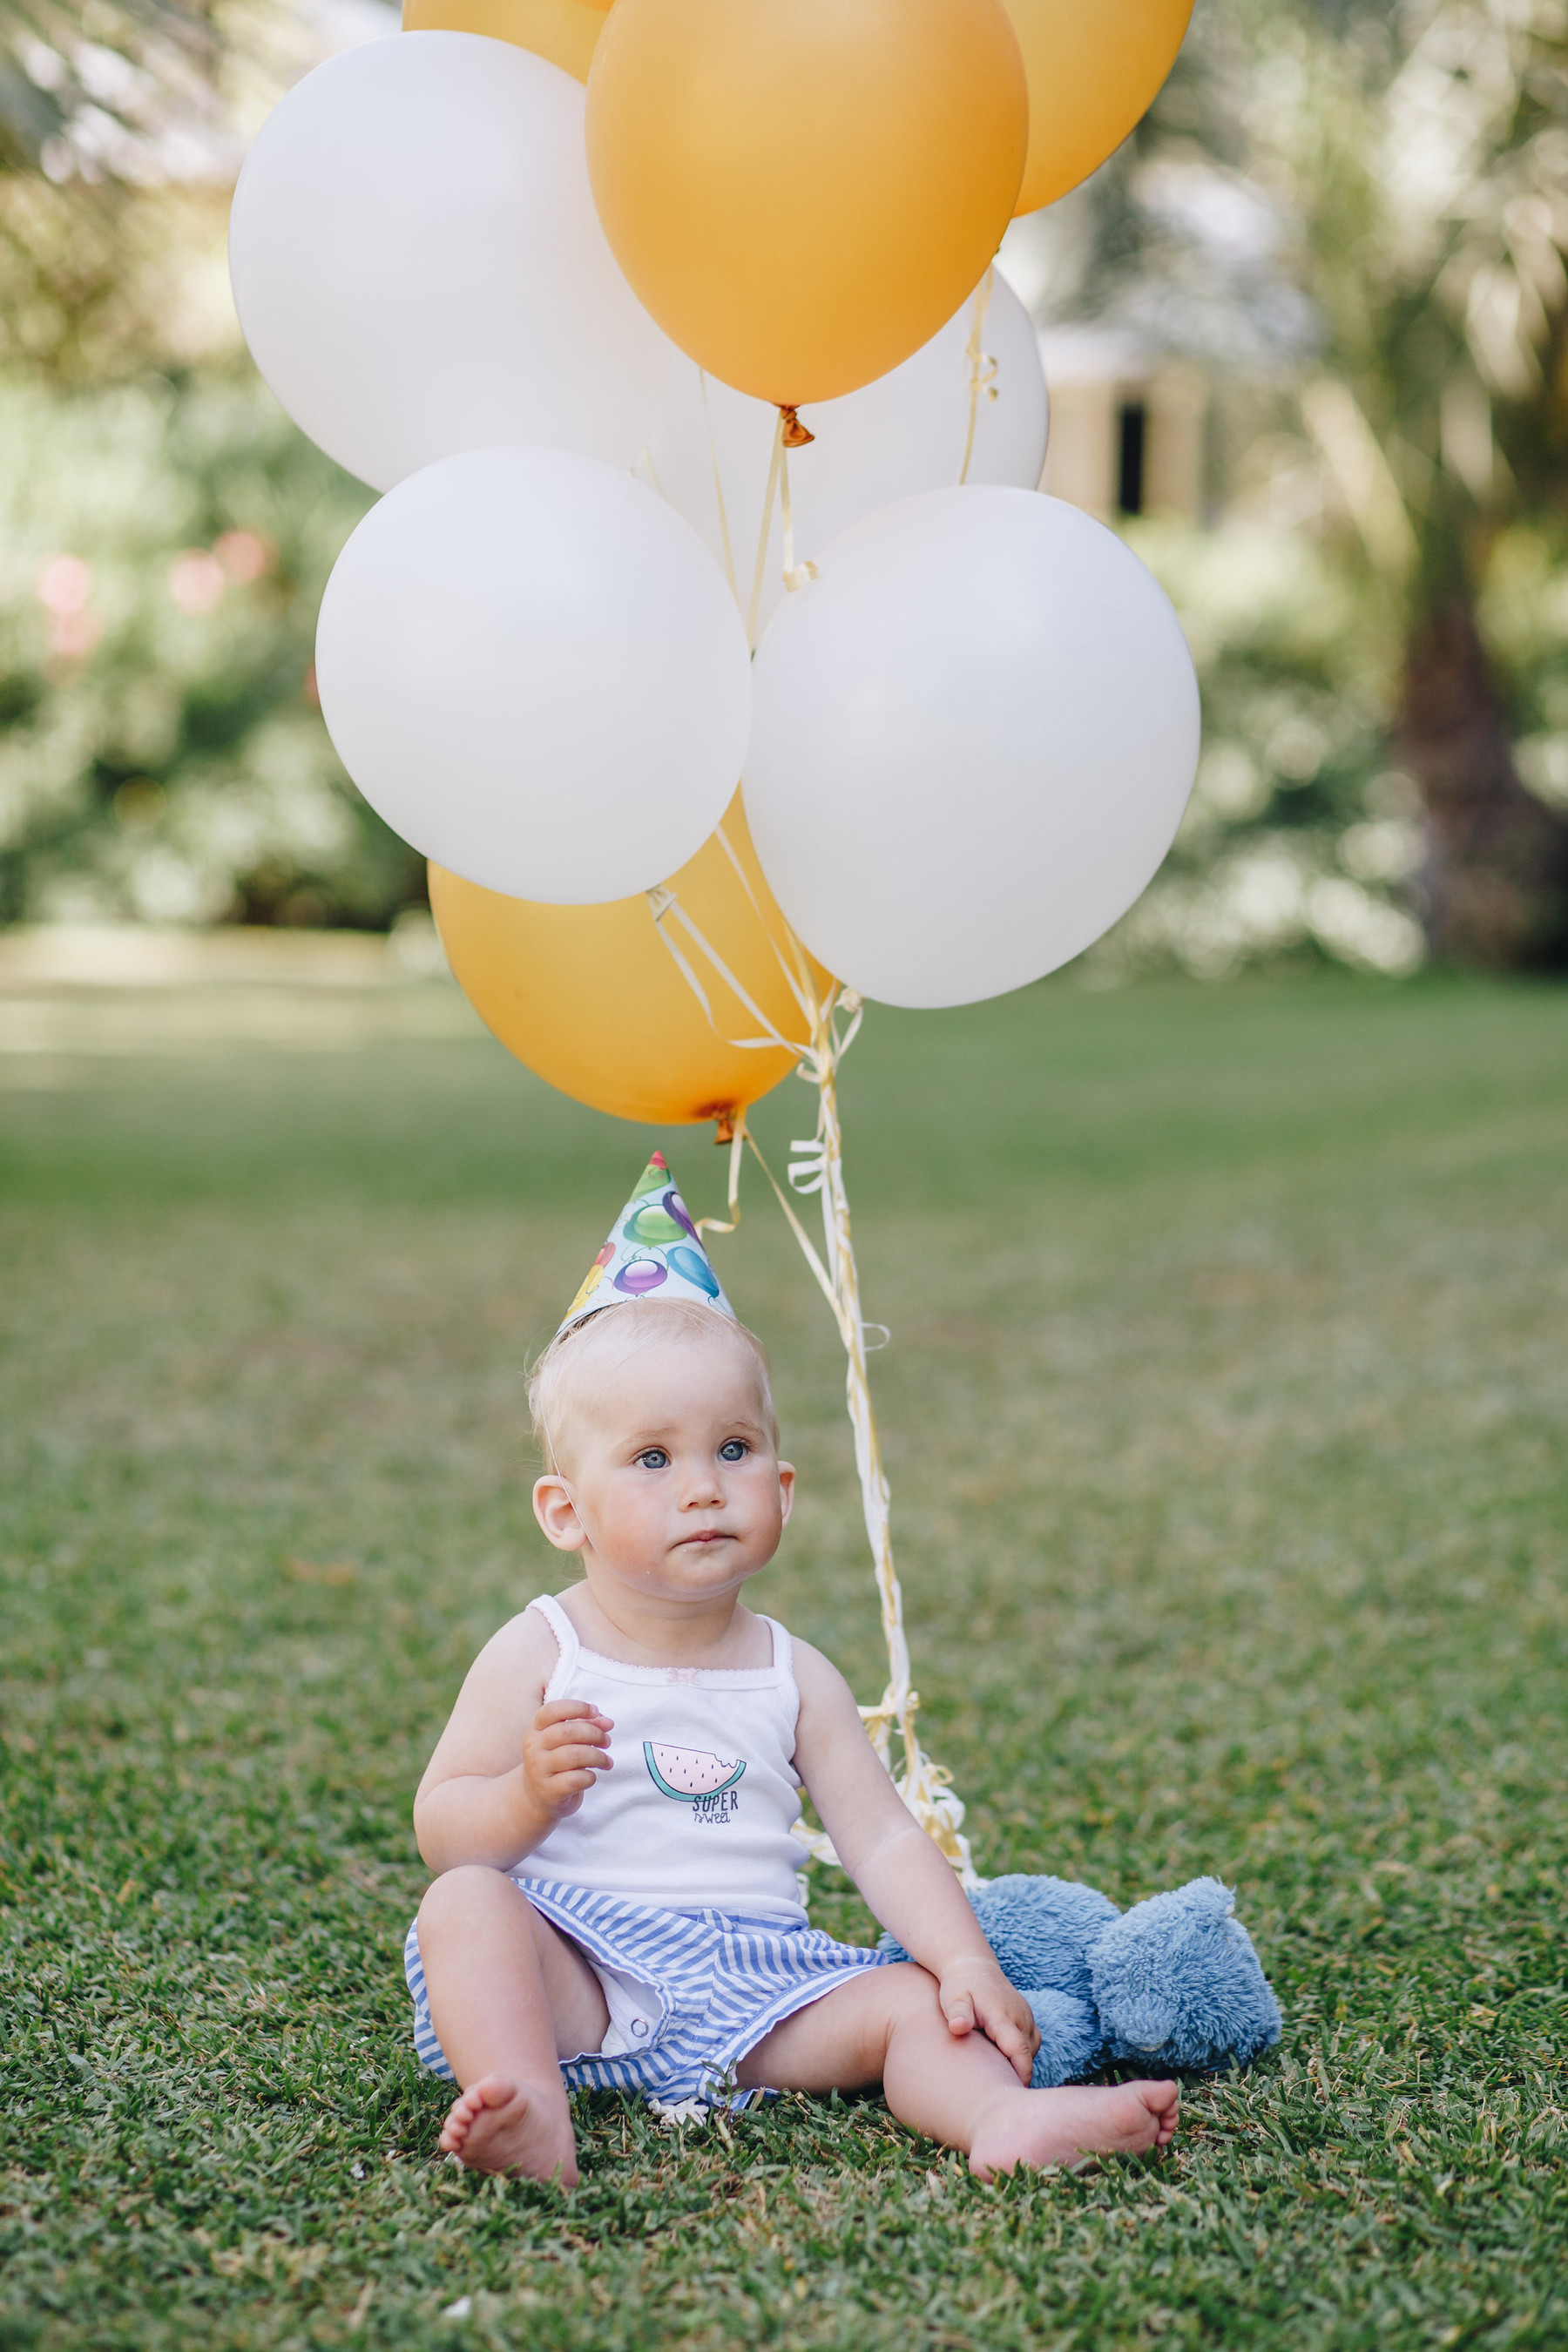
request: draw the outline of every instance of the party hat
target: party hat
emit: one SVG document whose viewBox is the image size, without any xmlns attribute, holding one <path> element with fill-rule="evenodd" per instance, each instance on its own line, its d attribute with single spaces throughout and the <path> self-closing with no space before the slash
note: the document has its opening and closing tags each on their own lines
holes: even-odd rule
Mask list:
<svg viewBox="0 0 1568 2352">
<path fill-rule="evenodd" d="M 664 1300 L 682 1299 L 708 1305 L 737 1320 L 662 1154 L 655 1151 L 578 1290 L 558 1329 L 563 1331 L 583 1317 L 630 1299 L 655 1297 Z"/>
</svg>

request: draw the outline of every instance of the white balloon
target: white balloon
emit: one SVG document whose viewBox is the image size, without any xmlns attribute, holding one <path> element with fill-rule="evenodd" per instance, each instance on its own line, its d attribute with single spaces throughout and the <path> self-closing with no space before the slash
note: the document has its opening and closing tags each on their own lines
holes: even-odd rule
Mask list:
<svg viewBox="0 0 1568 2352">
<path fill-rule="evenodd" d="M 800 418 L 817 438 L 788 456 L 795 561 L 809 559 L 861 517 L 910 494 L 960 482 L 970 417 L 973 367 L 967 352 L 976 308 L 973 299 L 927 345 L 885 376 L 839 399 L 801 408 Z M 649 479 L 700 532 L 718 562 L 730 564 L 741 609 L 750 611 L 777 409 L 702 375 L 683 355 L 675 363 L 662 415 L 647 445 Z M 998 274 L 993 273 L 981 334 L 982 353 L 995 362 L 995 374 L 980 390 L 966 481 L 1037 488 L 1044 465 L 1049 413 L 1037 334 L 1025 307 Z M 775 505 L 764 564 L 758 623 L 764 626 L 784 593 L 782 525 Z"/>
<path fill-rule="evenodd" d="M 335 747 L 355 784 L 395 830 L 426 856 L 475 883 L 514 896 L 559 903 L 595 903 L 627 896 L 662 881 L 708 839 L 733 793 L 745 752 L 752 696 L 747 641 L 725 582 L 689 525 L 627 474 L 564 452 L 504 446 L 450 457 L 407 478 L 370 511 L 345 545 L 325 590 L 317 635 L 317 677 L 322 710 Z"/>
<path fill-rule="evenodd" d="M 812 953 L 860 993 L 904 1007 L 970 1003 L 1026 984 L 1082 951 L 1136 899 L 1161 864 L 1180 822 L 1195 772 L 1200 719 L 1196 678 L 1179 622 L 1157 583 L 1119 538 L 1088 515 L 1057 499 L 994 487 L 926 492 L 868 518 L 820 553 L 818 581 L 786 601 L 754 660 L 755 710 L 743 797 L 755 849 L 785 916 Z"/>
<path fill-rule="evenodd" d="M 658 413 L 675 353 L 622 278 L 598 223 L 585 172 L 583 88 L 562 69 L 509 42 L 460 32 L 420 31 L 370 42 L 322 63 L 285 97 L 255 140 L 238 180 L 230 221 L 230 270 L 239 321 L 258 367 L 288 413 L 321 447 L 363 480 L 383 489 L 442 457 L 510 441 L 558 446 L 630 467 Z"/>
</svg>

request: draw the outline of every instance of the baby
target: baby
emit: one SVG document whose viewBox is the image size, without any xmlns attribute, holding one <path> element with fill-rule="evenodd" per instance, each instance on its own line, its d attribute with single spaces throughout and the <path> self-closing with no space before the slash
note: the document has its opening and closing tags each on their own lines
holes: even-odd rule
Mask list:
<svg viewBox="0 0 1568 2352">
<path fill-rule="evenodd" d="M 548 1467 L 532 1497 L 546 1538 L 576 1559 L 582 1580 L 531 1605 L 493 1636 L 471 1668 L 415 1801 L 417 1843 L 435 1876 L 407 1941 L 417 2050 L 427 2065 L 461 2086 L 439 2143 L 469 2167 L 574 2184 L 578 2177 L 567 2090 L 614 2087 L 666 2102 L 793 2089 L 815 2094 L 876 2088 L 904 2125 L 963 2151 L 979 2177 L 1165 2147 L 1176 2130 L 1178 2089 L 1170 2080 L 1036 2091 L 1027 2087 L 1037 2035 L 1028 2006 L 1004 1977 L 948 1864 L 906 1809 L 869 1743 L 847 1684 L 826 1658 L 743 1603 L 742 1590 L 773 1558 L 791 1511 L 795 1472 L 780 1459 L 766 1360 L 708 1271 L 677 1297 L 622 1296 L 561 1330 L 534 1371 L 530 1398 Z M 838 1943 L 808 1924 L 795 1878 L 803 1785 L 868 1907 L 913 1959 Z M 694 1232 L 688 1243 L 637 1263 L 708 1262 Z"/>
</svg>

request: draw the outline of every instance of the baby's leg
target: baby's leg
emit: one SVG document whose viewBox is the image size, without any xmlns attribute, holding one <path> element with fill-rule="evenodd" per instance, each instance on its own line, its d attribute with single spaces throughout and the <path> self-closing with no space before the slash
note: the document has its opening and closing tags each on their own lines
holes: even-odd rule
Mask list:
<svg viewBox="0 0 1568 2352">
<path fill-rule="evenodd" d="M 900 1963 L 857 1976 L 774 2028 L 740 2063 L 741 2085 L 817 2092 L 871 2087 L 880 2080 L 889 2106 L 900 2122 L 969 2154 L 971 2169 L 984 2179 L 1019 2167 L 1071 2166 L 1086 2156 L 1142 2153 L 1167 2144 L 1176 2128 L 1178 2088 L 1170 2081 L 1035 2091 L 1023 2085 L 1010 2063 L 980 2032 L 954 2036 L 938 2005 L 935 1979 L 913 1963 Z"/>
<path fill-rule="evenodd" d="M 475 2168 L 575 2184 L 578 2177 L 570 2115 L 558 2060 L 601 2045 L 609 2021 L 602 1987 L 581 1950 L 545 1920 L 508 1876 L 486 1866 L 466 1865 L 445 1874 L 428 1888 L 419 1912 L 419 1944 L 432 2023 L 464 2093 L 449 2112 L 439 2145 Z"/>
</svg>

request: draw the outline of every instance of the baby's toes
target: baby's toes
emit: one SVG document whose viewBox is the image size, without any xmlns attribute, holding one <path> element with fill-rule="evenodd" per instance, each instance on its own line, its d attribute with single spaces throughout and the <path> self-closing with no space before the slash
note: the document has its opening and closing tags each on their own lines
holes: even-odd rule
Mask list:
<svg viewBox="0 0 1568 2352">
<path fill-rule="evenodd" d="M 1167 2081 L 1143 2084 L 1140 2087 L 1154 2125 L 1153 2146 L 1162 2148 L 1169 2144 L 1177 2131 L 1179 2117 L 1179 2088 L 1174 2083 Z"/>
<path fill-rule="evenodd" d="M 468 2136 L 481 2103 L 472 2089 L 462 2095 L 450 2109 L 439 2138 L 439 2145 L 445 2152 L 458 2153 Z"/>
</svg>

